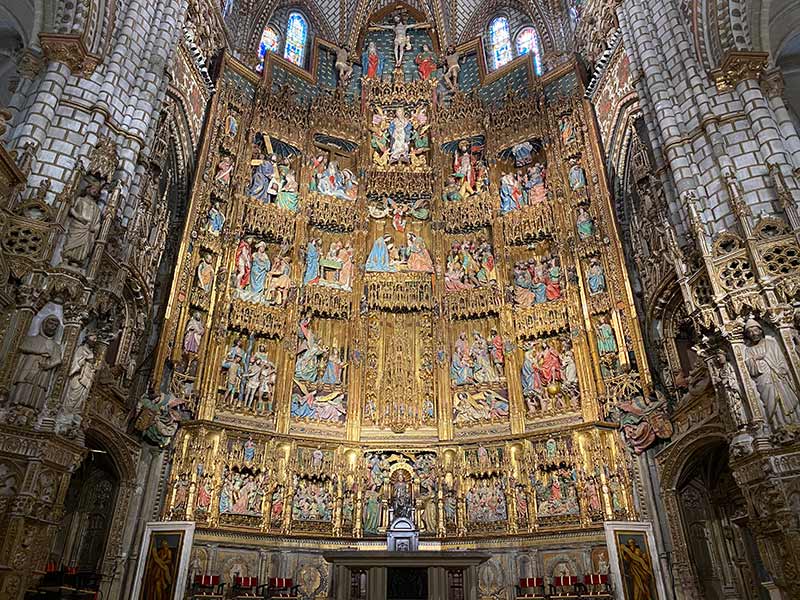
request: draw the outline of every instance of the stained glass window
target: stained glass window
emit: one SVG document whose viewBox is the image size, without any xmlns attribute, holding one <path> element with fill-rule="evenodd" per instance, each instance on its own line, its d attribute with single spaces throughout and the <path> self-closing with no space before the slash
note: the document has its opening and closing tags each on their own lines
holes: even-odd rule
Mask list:
<svg viewBox="0 0 800 600">
<path fill-rule="evenodd" d="M 284 58 L 299 66 L 304 66 L 306 40 L 308 28 L 305 18 L 299 12 L 293 12 L 289 14 L 286 31 L 286 40 L 284 52 Z"/>
<path fill-rule="evenodd" d="M 517 55 L 520 56 L 530 53 L 532 54 L 534 69 L 537 75 L 541 75 L 542 72 L 540 40 L 536 31 L 533 27 L 525 27 L 517 33 L 516 42 Z"/>
<path fill-rule="evenodd" d="M 279 47 L 279 36 L 276 30 L 272 26 L 267 26 L 263 31 L 258 50 L 259 58 L 259 63 L 256 70 L 259 72 L 263 71 L 266 52 L 277 52 Z"/>
<path fill-rule="evenodd" d="M 493 64 L 493 68 L 496 69 L 511 61 L 513 57 L 512 55 L 510 34 L 508 22 L 505 17 L 497 17 L 490 22 L 489 33 L 489 38 Z"/>
</svg>

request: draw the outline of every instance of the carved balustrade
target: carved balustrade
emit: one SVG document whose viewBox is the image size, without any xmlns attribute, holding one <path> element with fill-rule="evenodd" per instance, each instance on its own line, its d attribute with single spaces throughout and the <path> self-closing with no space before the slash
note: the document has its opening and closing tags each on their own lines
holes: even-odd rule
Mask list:
<svg viewBox="0 0 800 600">
<path fill-rule="evenodd" d="M 492 220 L 495 204 L 492 196 L 488 191 L 480 194 L 471 196 L 463 201 L 454 202 L 442 201 L 441 206 L 442 221 L 446 232 L 459 232 L 473 230 L 488 225 Z"/>
<path fill-rule="evenodd" d="M 352 310 L 352 291 L 346 290 L 336 289 L 320 285 L 314 285 L 312 286 L 306 286 L 303 290 L 300 300 L 303 306 L 314 314 L 345 319 L 350 317 Z"/>
<path fill-rule="evenodd" d="M 550 334 L 567 329 L 569 321 L 567 302 L 559 301 L 536 304 L 529 308 L 518 308 L 514 314 L 517 337 L 523 339 Z"/>
<path fill-rule="evenodd" d="M 482 287 L 446 293 L 444 297 L 445 310 L 451 318 L 460 319 L 477 317 L 498 313 L 502 304 L 501 292 L 497 286 Z"/>
<path fill-rule="evenodd" d="M 422 273 L 407 273 L 401 278 L 397 274 L 367 273 L 364 279 L 364 288 L 368 307 L 377 309 L 392 310 L 409 310 L 430 309 L 433 305 L 433 295 L 430 275 Z"/>
<path fill-rule="evenodd" d="M 501 220 L 504 236 L 507 243 L 519 245 L 528 243 L 552 235 L 555 227 L 552 204 L 543 203 L 525 207 L 504 215 Z"/>
<path fill-rule="evenodd" d="M 230 305 L 230 311 L 229 322 L 232 327 L 266 335 L 270 337 L 277 337 L 282 334 L 285 322 L 286 312 L 283 307 L 269 307 L 259 304 L 247 302 L 232 298 Z"/>
<path fill-rule="evenodd" d="M 358 212 L 355 201 L 309 191 L 304 201 L 311 224 L 330 229 L 346 232 L 352 231 L 358 223 Z"/>
<path fill-rule="evenodd" d="M 295 214 L 277 207 L 273 204 L 260 204 L 251 199 L 244 196 L 239 196 L 244 207 L 243 224 L 246 231 L 263 234 L 278 240 L 287 241 L 293 239 L 295 232 Z"/>
</svg>

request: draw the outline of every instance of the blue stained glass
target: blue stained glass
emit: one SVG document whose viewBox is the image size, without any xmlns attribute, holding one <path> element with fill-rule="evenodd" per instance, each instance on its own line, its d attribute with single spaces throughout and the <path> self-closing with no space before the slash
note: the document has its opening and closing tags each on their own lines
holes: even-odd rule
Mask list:
<svg viewBox="0 0 800 600">
<path fill-rule="evenodd" d="M 517 54 L 520 56 L 530 53 L 532 54 L 534 69 L 537 75 L 542 75 L 541 48 L 539 37 L 536 31 L 533 27 L 524 27 L 517 35 L 516 42 Z"/>
<path fill-rule="evenodd" d="M 490 44 L 493 61 L 493 68 L 496 69 L 506 64 L 512 60 L 511 41 L 508 20 L 504 17 L 497 17 L 490 22 L 489 33 Z"/>
<path fill-rule="evenodd" d="M 284 58 L 297 65 L 302 67 L 304 64 L 306 43 L 308 28 L 305 18 L 299 12 L 291 12 L 288 17 L 286 33 L 286 42 L 284 52 Z"/>
</svg>

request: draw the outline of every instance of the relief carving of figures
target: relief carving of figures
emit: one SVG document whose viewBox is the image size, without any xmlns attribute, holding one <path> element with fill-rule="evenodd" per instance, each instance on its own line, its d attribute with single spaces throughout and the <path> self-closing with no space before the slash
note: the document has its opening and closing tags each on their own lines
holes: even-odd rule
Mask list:
<svg viewBox="0 0 800 600">
<path fill-rule="evenodd" d="M 735 371 L 724 350 L 718 350 L 714 355 L 712 362 L 712 370 L 714 381 L 717 391 L 726 403 L 735 427 L 740 430 L 748 424 L 748 417 L 739 382 Z"/>
<path fill-rule="evenodd" d="M 333 46 L 336 56 L 334 65 L 338 76 L 338 84 L 343 87 L 346 86 L 353 74 L 353 68 L 349 58 L 349 47 L 347 46 L 341 47 Z"/>
<path fill-rule="evenodd" d="M 366 272 L 391 272 L 406 271 L 428 273 L 434 273 L 433 261 L 423 238 L 407 230 L 405 239 L 407 245 L 398 247 L 390 234 L 379 235 L 374 242 L 365 266 Z"/>
<path fill-rule="evenodd" d="M 68 264 L 82 268 L 92 251 L 100 229 L 102 212 L 99 205 L 102 187 L 100 182 L 96 178 L 90 177 L 83 192 L 74 201 L 69 209 L 68 216 L 67 231 L 62 252 L 62 260 Z"/>
<path fill-rule="evenodd" d="M 207 215 L 207 222 L 206 226 L 207 230 L 211 235 L 218 236 L 222 231 L 225 221 L 225 217 L 220 207 L 220 203 L 218 201 L 214 201 L 211 206 Z"/>
<path fill-rule="evenodd" d="M 352 283 L 355 272 L 354 258 L 355 252 L 351 242 L 346 243 L 337 241 L 330 242 L 327 253 L 321 254 L 322 240 L 317 238 L 309 241 L 306 250 L 306 267 L 303 279 L 303 285 L 320 285 L 348 291 L 352 290 Z"/>
<path fill-rule="evenodd" d="M 669 439 L 673 432 L 673 427 L 668 415 L 666 398 L 657 393 L 655 398 L 651 399 L 639 393 L 628 399 L 620 399 L 612 411 L 612 416 L 621 426 L 623 438 L 628 445 L 636 454 L 640 454 L 655 443 L 659 439 Z"/>
<path fill-rule="evenodd" d="M 507 521 L 507 504 L 502 482 L 499 478 L 477 480 L 473 486 L 467 491 L 465 498 L 468 521 L 477 524 L 489 524 Z"/>
<path fill-rule="evenodd" d="M 222 156 L 217 164 L 214 181 L 227 187 L 230 184 L 234 166 L 233 158 L 229 155 Z"/>
<path fill-rule="evenodd" d="M 524 169 L 502 173 L 499 186 L 500 198 L 500 210 L 503 215 L 524 207 L 542 205 L 547 201 L 547 195 L 546 178 L 547 174 L 545 166 L 538 162 Z"/>
<path fill-rule="evenodd" d="M 495 265 L 495 258 L 491 244 L 481 237 L 476 240 L 465 240 L 461 243 L 453 242 L 447 261 L 445 276 L 445 291 L 452 292 L 497 284 L 497 275 Z"/>
<path fill-rule="evenodd" d="M 579 206 L 576 218 L 576 226 L 579 239 L 584 240 L 591 238 L 595 234 L 594 221 L 585 206 Z"/>
<path fill-rule="evenodd" d="M 476 194 L 481 194 L 487 191 L 489 187 L 488 169 L 483 158 L 483 153 L 485 146 L 485 140 L 482 135 L 471 139 L 466 139 L 444 145 L 443 150 L 453 154 L 452 172 L 448 175 L 441 195 L 444 201 L 459 201 Z"/>
<path fill-rule="evenodd" d="M 197 353 L 199 349 L 205 331 L 205 327 L 202 321 L 201 312 L 195 311 L 191 316 L 186 325 L 183 341 L 183 350 L 187 353 Z"/>
<path fill-rule="evenodd" d="M 284 248 L 278 249 L 273 262 L 268 254 L 266 241 L 248 238 L 240 241 L 235 254 L 235 272 L 233 277 L 234 297 L 245 301 L 269 305 L 281 305 L 285 302 L 291 283 L 291 266 L 290 259 Z"/>
<path fill-rule="evenodd" d="M 468 342 L 466 333 L 462 331 L 455 343 L 452 356 L 450 372 L 453 385 L 457 386 L 475 383 L 498 383 L 502 376 L 502 361 L 500 365 L 500 372 L 496 369 L 497 365 L 495 358 L 497 350 L 492 342 L 487 341 L 479 331 L 474 331 L 472 335 L 472 343 Z"/>
<path fill-rule="evenodd" d="M 321 155 L 313 159 L 311 166 L 314 174 L 309 184 L 309 190 L 324 195 L 354 201 L 358 193 L 358 181 L 352 170 L 347 168 L 340 168 L 338 160 Z"/>
<path fill-rule="evenodd" d="M 523 343 L 523 357 L 521 369 L 521 382 L 523 395 L 530 413 L 572 410 L 577 409 L 579 401 L 577 371 L 570 341 L 566 340 L 551 339 L 534 342 L 530 341 Z"/>
<path fill-rule="evenodd" d="M 43 408 L 52 384 L 55 371 L 62 361 L 62 347 L 55 339 L 61 323 L 57 315 L 49 315 L 41 322 L 39 333 L 35 335 L 29 335 L 24 338 L 19 348 L 19 357 L 16 369 L 14 373 L 10 395 L 10 401 L 12 405 L 21 406 L 37 410 Z"/>
<path fill-rule="evenodd" d="M 586 178 L 584 170 L 577 162 L 577 161 L 573 159 L 571 165 L 568 176 L 570 188 L 574 191 L 580 191 L 586 187 Z"/>
<path fill-rule="evenodd" d="M 326 483 L 305 479 L 297 479 L 295 494 L 292 509 L 292 519 L 296 521 L 332 522 L 333 497 Z"/>
<path fill-rule="evenodd" d="M 483 390 L 472 393 L 464 391 L 457 391 L 454 396 L 453 403 L 453 424 L 460 426 L 467 426 L 507 419 L 509 415 L 509 403 L 504 391 L 500 393 L 493 390 Z"/>
<path fill-rule="evenodd" d="M 371 136 L 371 146 L 373 150 L 373 162 L 381 167 L 399 164 L 409 165 L 413 167 L 424 167 L 428 164 L 426 154 L 429 148 L 428 130 L 430 126 L 425 107 L 420 105 L 410 117 L 406 116 L 405 107 L 401 106 L 395 108 L 393 118 L 386 115 L 381 107 L 377 107 L 372 119 Z"/>
<path fill-rule="evenodd" d="M 63 405 L 57 419 L 57 431 L 64 432 L 77 429 L 80 425 L 85 404 L 94 380 L 96 369 L 95 358 L 96 336 L 89 334 L 86 339 L 75 351 L 68 375 L 69 379 L 67 386 Z"/>
<path fill-rule="evenodd" d="M 763 327 L 753 318 L 747 320 L 744 327 L 745 340 L 744 357 L 746 368 L 755 385 L 764 408 L 766 419 L 772 428 L 778 429 L 797 424 L 800 417 L 798 393 L 785 356 L 779 342 L 772 336 L 765 334 Z"/>
<path fill-rule="evenodd" d="M 223 473 L 219 503 L 219 509 L 220 515 L 227 514 L 235 515 L 258 516 L 262 514 L 262 507 L 268 481 L 266 473 L 253 472 L 248 468 L 239 469 L 235 467 L 231 470 L 226 466 Z"/>
<path fill-rule="evenodd" d="M 603 293 L 606 291 L 606 279 L 604 270 L 600 261 L 597 257 L 590 260 L 590 265 L 586 272 L 586 276 L 589 292 L 591 295 Z"/>
<path fill-rule="evenodd" d="M 153 395 L 149 391 L 142 396 L 139 405 L 139 413 L 136 418 L 135 427 L 142 435 L 144 439 L 160 447 L 164 447 L 168 445 L 177 431 L 179 422 L 183 419 L 184 415 L 181 410 L 185 403 L 183 399 L 169 392 L 160 393 Z"/>
<path fill-rule="evenodd" d="M 299 153 L 288 144 L 280 143 L 281 153 L 273 151 L 273 141 L 269 136 L 258 134 L 254 138 L 251 166 L 252 170 L 250 183 L 247 190 L 247 195 L 266 204 L 275 203 L 279 207 L 294 212 L 298 211 L 298 196 L 299 188 L 294 168 L 292 164 L 292 157 Z"/>
<path fill-rule="evenodd" d="M 417 66 L 417 68 L 420 79 L 426 80 L 435 74 L 438 68 L 438 58 L 435 53 L 432 52 L 428 44 L 423 44 L 421 50 L 415 57 L 414 61 Z"/>
<path fill-rule="evenodd" d="M 204 293 L 209 293 L 213 284 L 214 278 L 214 268 L 212 264 L 212 258 L 210 254 L 203 254 L 201 257 L 196 270 L 197 285 Z"/>
<path fill-rule="evenodd" d="M 527 308 L 535 305 L 558 300 L 562 297 L 562 274 L 558 256 L 543 254 L 526 260 L 517 261 L 514 266 L 513 278 L 514 301 L 517 306 Z"/>
</svg>

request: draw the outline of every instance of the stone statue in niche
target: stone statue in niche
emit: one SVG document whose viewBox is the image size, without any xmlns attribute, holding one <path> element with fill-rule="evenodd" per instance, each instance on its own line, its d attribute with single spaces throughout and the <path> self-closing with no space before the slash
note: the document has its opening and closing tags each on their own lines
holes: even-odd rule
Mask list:
<svg viewBox="0 0 800 600">
<path fill-rule="evenodd" d="M 67 232 L 62 252 L 62 260 L 68 264 L 82 268 L 92 251 L 99 232 L 101 221 L 101 210 L 99 206 L 101 191 L 101 184 L 96 178 L 90 177 L 84 190 L 74 201 L 68 212 Z"/>
<path fill-rule="evenodd" d="M 398 476 L 392 481 L 392 504 L 393 518 L 412 518 L 412 506 L 410 488 L 407 478 L 402 471 L 398 471 Z"/>
<path fill-rule="evenodd" d="M 12 405 L 27 407 L 36 410 L 41 409 L 44 405 L 53 380 L 55 371 L 62 361 L 62 349 L 60 344 L 54 340 L 61 323 L 57 315 L 49 315 L 41 322 L 39 334 L 26 336 L 19 347 L 19 361 L 13 377 L 10 399 Z"/>
<path fill-rule="evenodd" d="M 415 62 L 421 80 L 428 80 L 436 72 L 438 60 L 436 55 L 431 50 L 428 44 L 423 44 L 421 51 L 415 56 Z"/>
<path fill-rule="evenodd" d="M 458 91 L 458 79 L 461 68 L 460 65 L 460 60 L 461 56 L 454 46 L 450 45 L 447 49 L 447 54 L 445 58 L 445 66 L 446 70 L 443 79 L 448 88 L 453 92 Z"/>
<path fill-rule="evenodd" d="M 384 67 L 384 57 L 380 54 L 374 41 L 370 41 L 362 56 L 362 68 L 366 78 L 370 79 L 381 78 Z"/>
<path fill-rule="evenodd" d="M 340 86 L 345 87 L 352 76 L 353 72 L 353 68 L 349 60 L 349 49 L 346 45 L 343 47 L 333 46 L 336 55 L 335 62 L 335 66 L 338 76 L 338 82 Z"/>
<path fill-rule="evenodd" d="M 744 351 L 744 359 L 747 370 L 757 389 L 764 409 L 766 418 L 771 427 L 779 429 L 791 424 L 797 424 L 800 413 L 800 400 L 786 359 L 778 341 L 771 336 L 765 334 L 761 324 L 751 318 L 745 323 L 744 332 L 746 343 Z"/>
<path fill-rule="evenodd" d="M 747 424 L 748 420 L 743 401 L 740 386 L 735 371 L 730 363 L 726 354 L 723 350 L 719 350 L 713 357 L 712 366 L 713 377 L 717 392 L 721 395 L 726 402 L 731 416 L 737 429 L 743 429 Z"/>
<path fill-rule="evenodd" d="M 205 326 L 203 325 L 201 316 L 199 312 L 195 311 L 190 318 L 186 325 L 183 343 L 183 348 L 186 353 L 197 353 L 201 343 L 203 334 L 205 333 Z"/>
<path fill-rule="evenodd" d="M 82 413 L 92 385 L 96 370 L 95 355 L 94 351 L 98 339 L 93 335 L 87 335 L 86 339 L 75 351 L 68 375 L 69 379 L 67 386 L 64 402 L 57 420 L 57 432 L 64 433 L 76 430 L 82 421 Z"/>
<path fill-rule="evenodd" d="M 393 31 L 394 35 L 394 49 L 395 69 L 402 69 L 403 59 L 406 51 L 411 50 L 411 40 L 407 31 L 417 29 L 429 29 L 431 24 L 423 23 L 406 24 L 403 20 L 400 15 L 394 15 L 393 24 L 385 25 L 374 25 L 369 28 L 370 31 L 379 31 L 384 30 Z"/>
</svg>

